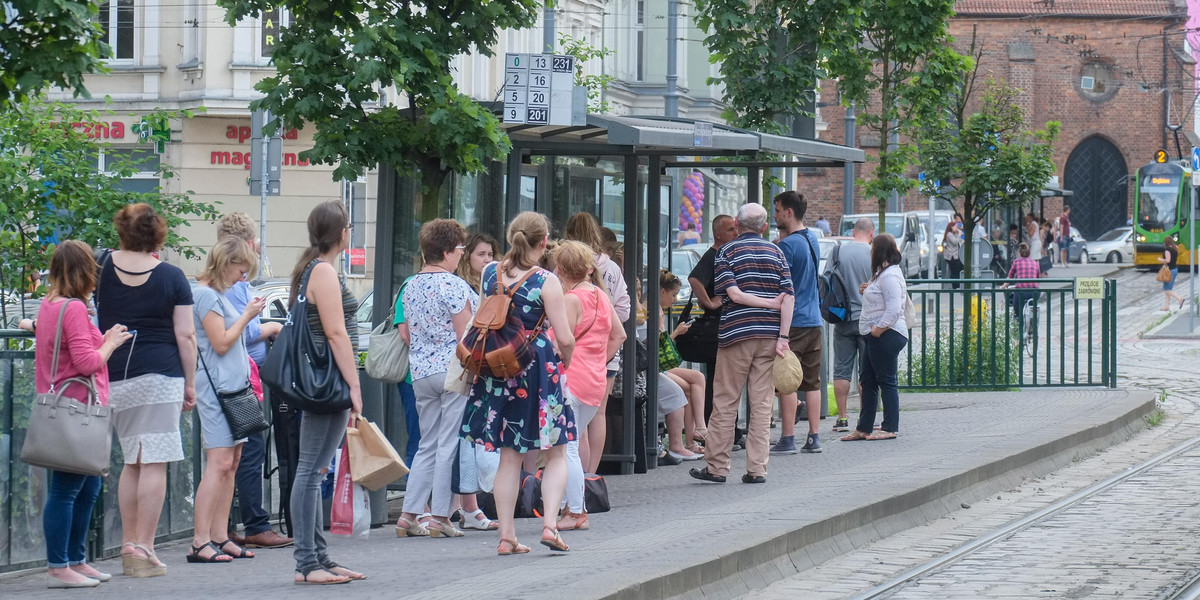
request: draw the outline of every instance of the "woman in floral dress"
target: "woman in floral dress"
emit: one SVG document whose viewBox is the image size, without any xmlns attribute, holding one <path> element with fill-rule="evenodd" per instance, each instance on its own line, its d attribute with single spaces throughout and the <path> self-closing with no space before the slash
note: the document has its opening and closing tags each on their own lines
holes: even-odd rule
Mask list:
<svg viewBox="0 0 1200 600">
<path fill-rule="evenodd" d="M 522 554 L 531 550 L 516 540 L 514 513 L 523 454 L 530 450 L 541 450 L 546 459 L 541 488 L 544 506 L 559 506 L 565 491 L 567 475 L 564 445 L 576 437 L 575 417 L 563 398 L 562 379 L 576 343 L 567 319 L 563 288 L 555 275 L 536 266 L 546 249 L 549 227 L 546 217 L 538 213 L 526 212 L 518 215 L 509 226 L 507 238 L 511 249 L 503 262 L 489 264 L 483 271 L 483 298 L 498 292 L 497 283 L 505 290 L 519 282 L 520 286 L 513 296 L 513 309 L 532 333 L 544 315 L 557 340 L 552 342 L 545 330 L 537 331 L 533 345 L 536 357 L 525 370 L 514 378 L 502 379 L 480 376 L 474 385 L 463 419 L 463 437 L 490 449 L 501 448 L 501 458 L 494 488 L 501 538 L 497 551 L 499 555 Z M 557 511 L 545 511 L 541 543 L 554 550 L 568 551 L 557 530 Z"/>
</svg>

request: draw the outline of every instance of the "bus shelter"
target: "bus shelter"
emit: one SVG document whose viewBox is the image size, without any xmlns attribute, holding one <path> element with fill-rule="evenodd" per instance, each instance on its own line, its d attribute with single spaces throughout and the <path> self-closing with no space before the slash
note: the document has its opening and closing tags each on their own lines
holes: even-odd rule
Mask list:
<svg viewBox="0 0 1200 600">
<path fill-rule="evenodd" d="M 503 242 L 506 224 L 519 212 L 533 210 L 549 216 L 555 236 L 572 214 L 588 211 L 615 232 L 624 246 L 624 277 L 635 307 L 624 326 L 628 337 L 624 347 L 620 442 L 602 457 L 609 472 L 632 473 L 639 458 L 635 451 L 636 415 L 634 395 L 638 289 L 643 292 L 646 332 L 659 331 L 659 271 L 672 263 L 674 202 L 689 174 L 719 171 L 735 174 L 722 181 L 724 193 L 740 202 L 763 202 L 763 171 L 803 168 L 839 168 L 866 160 L 862 150 L 819 141 L 749 131 L 715 123 L 674 118 L 588 115 L 584 126 L 508 124 L 504 127 L 514 146 L 505 163 L 467 182 L 464 177 L 451 186 L 448 202 L 439 203 L 435 209 L 411 204 L 412 185 L 381 172 L 375 296 L 390 299 L 409 270 L 413 250 L 401 251 L 399 245 L 415 245 L 415 227 L 428 218 L 450 216 Z M 655 468 L 657 452 L 657 392 L 652 373 L 657 373 L 656 335 L 647 334 L 648 375 L 645 429 L 647 468 Z M 376 302 L 374 311 L 376 324 L 387 316 L 389 306 Z"/>
</svg>

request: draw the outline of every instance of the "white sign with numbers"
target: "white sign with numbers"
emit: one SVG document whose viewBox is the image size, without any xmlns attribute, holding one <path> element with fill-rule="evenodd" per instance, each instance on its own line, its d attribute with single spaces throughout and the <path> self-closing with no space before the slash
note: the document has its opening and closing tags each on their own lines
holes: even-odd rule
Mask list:
<svg viewBox="0 0 1200 600">
<path fill-rule="evenodd" d="M 525 123 L 533 125 L 571 125 L 574 79 L 575 57 L 564 55 L 507 53 L 506 58 L 506 79 L 504 91 L 504 123 Z"/>
</svg>

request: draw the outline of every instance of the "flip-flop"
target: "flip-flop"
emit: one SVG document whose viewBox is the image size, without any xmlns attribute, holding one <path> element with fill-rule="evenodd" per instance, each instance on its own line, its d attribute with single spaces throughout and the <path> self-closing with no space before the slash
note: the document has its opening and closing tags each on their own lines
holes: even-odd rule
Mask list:
<svg viewBox="0 0 1200 600">
<path fill-rule="evenodd" d="M 872 441 L 897 439 L 897 433 L 882 431 L 878 431 L 866 437 L 865 439 Z"/>
<path fill-rule="evenodd" d="M 871 439 L 870 438 L 869 434 L 865 434 L 857 430 L 853 430 L 849 435 L 843 436 L 838 439 L 841 441 L 858 441 Z"/>
<path fill-rule="evenodd" d="M 350 578 L 334 579 L 323 581 L 310 581 L 307 576 L 317 571 L 323 571 L 336 577 L 345 577 L 336 574 L 321 567 L 317 567 L 307 572 L 297 572 L 302 575 L 302 580 L 293 580 L 294 585 L 332 585 L 349 583 L 351 580 Z"/>
</svg>

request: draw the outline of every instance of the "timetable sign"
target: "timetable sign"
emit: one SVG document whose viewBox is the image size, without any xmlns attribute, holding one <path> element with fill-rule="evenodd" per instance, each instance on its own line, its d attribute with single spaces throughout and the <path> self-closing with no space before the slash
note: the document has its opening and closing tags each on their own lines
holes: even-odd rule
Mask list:
<svg viewBox="0 0 1200 600">
<path fill-rule="evenodd" d="M 508 53 L 506 57 L 504 99 L 504 123 L 526 123 L 535 125 L 558 124 L 571 125 L 572 91 L 574 84 L 575 57 L 565 55 Z"/>
</svg>

